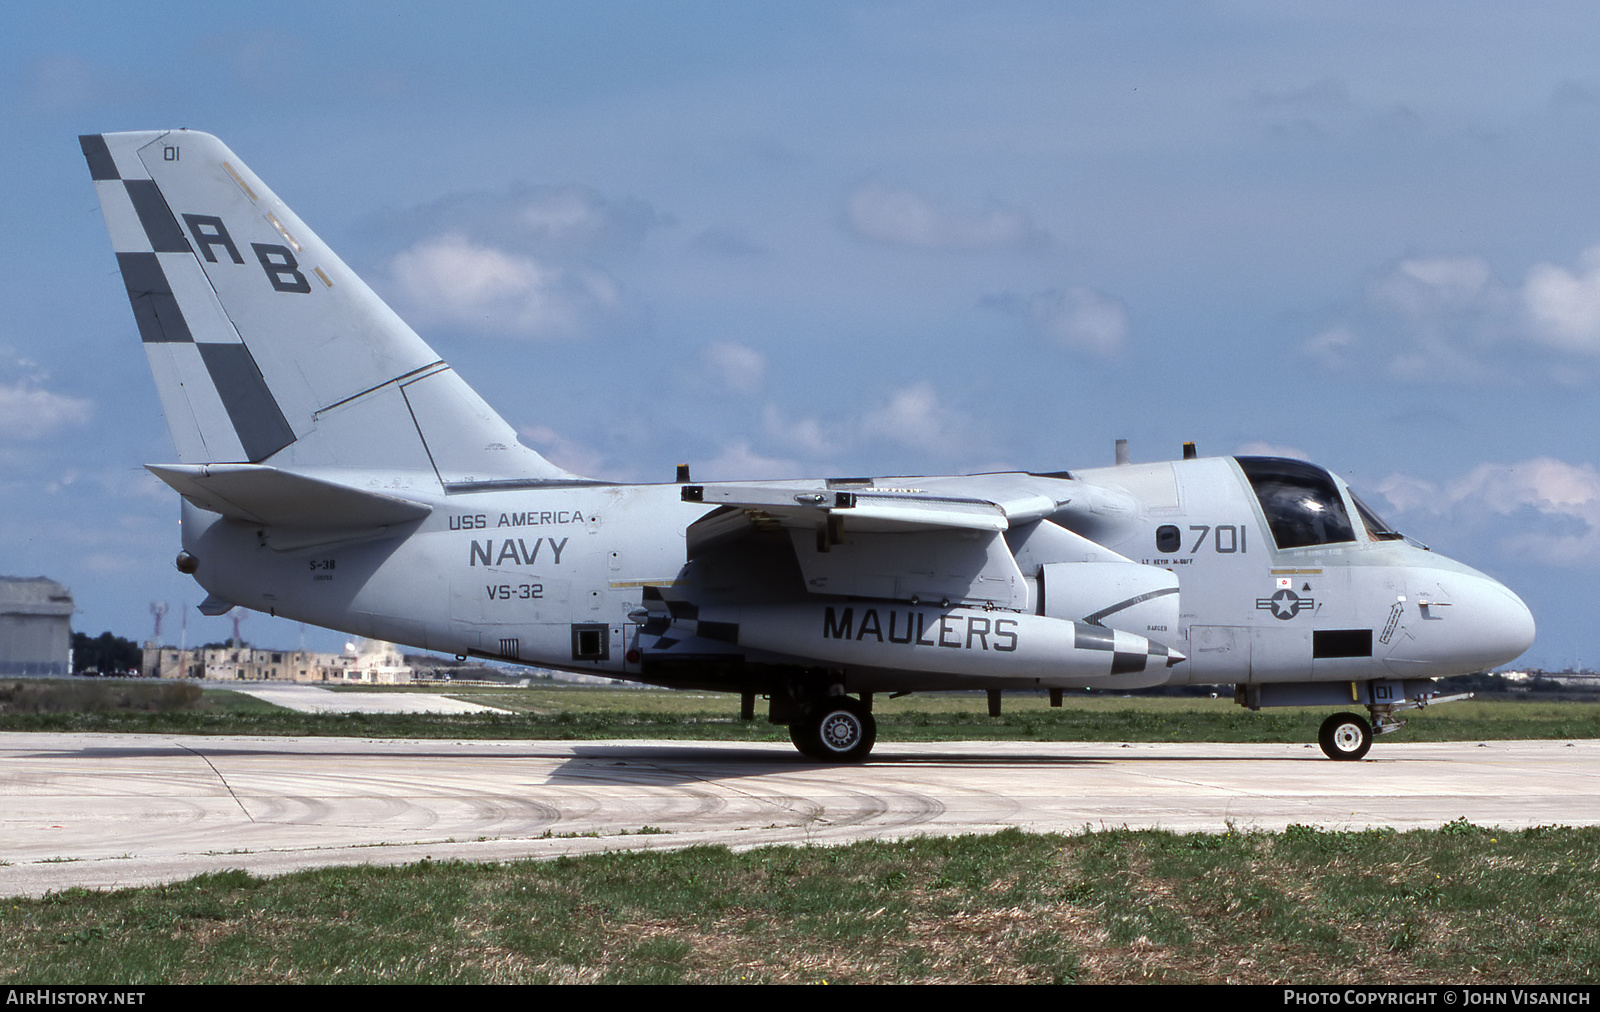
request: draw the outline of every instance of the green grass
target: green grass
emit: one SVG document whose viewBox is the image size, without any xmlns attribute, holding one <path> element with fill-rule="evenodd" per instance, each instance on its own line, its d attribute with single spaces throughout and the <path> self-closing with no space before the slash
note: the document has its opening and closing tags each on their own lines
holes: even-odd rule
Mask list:
<svg viewBox="0 0 1600 1012">
<path fill-rule="evenodd" d="M 691 691 L 597 688 L 433 687 L 429 690 L 511 711 L 497 714 L 300 714 L 227 690 L 207 687 L 199 699 L 165 709 L 144 705 L 72 710 L 70 706 L 39 705 L 30 711 L 8 703 L 0 683 L 0 730 L 100 731 L 113 732 L 583 740 L 643 738 L 788 742 L 787 729 L 768 724 L 760 707 L 756 721 L 739 721 L 737 695 Z M 1007 694 L 1002 717 L 990 718 L 981 693 L 875 697 L 880 743 L 953 740 L 1309 743 L 1332 708 L 1278 708 L 1252 713 L 1226 699 L 1068 694 L 1062 708 L 1051 708 L 1045 695 Z M 1600 738 L 1600 704 L 1571 702 L 1473 701 L 1404 712 L 1409 726 L 1383 742 Z M 30 694 L 49 695 L 41 686 L 56 685 L 67 700 L 84 694 L 84 679 L 29 681 Z M 194 688 L 193 684 L 111 683 L 124 696 Z"/>
<path fill-rule="evenodd" d="M 406 867 L 328 869 L 267 880 L 232 871 L 164 887 L 95 894 L 77 890 L 36 900 L 6 900 L 0 911 L 0 981 L 70 983 L 305 982 L 309 983 L 1170 982 L 1594 983 L 1600 975 L 1600 829 L 1545 828 L 1506 833 L 1457 822 L 1438 831 L 1337 833 L 1296 826 L 1283 833 L 1178 834 L 1121 830 L 1068 836 L 1021 833 L 860 843 L 836 848 L 692 849 L 499 864 L 423 863 Z"/>
<path fill-rule="evenodd" d="M 94 713 L 105 712 L 173 712 L 193 709 L 201 705 L 204 693 L 200 685 L 190 682 L 150 682 L 92 678 L 67 679 L 12 679 L 0 682 L 0 714 Z"/>
</svg>

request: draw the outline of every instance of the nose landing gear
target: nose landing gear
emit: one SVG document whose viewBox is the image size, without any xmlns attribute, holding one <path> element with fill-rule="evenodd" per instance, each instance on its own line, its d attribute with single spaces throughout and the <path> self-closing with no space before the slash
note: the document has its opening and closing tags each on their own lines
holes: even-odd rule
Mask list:
<svg viewBox="0 0 1600 1012">
<path fill-rule="evenodd" d="M 1355 761 L 1366 757 L 1375 737 L 1397 731 L 1406 726 L 1406 721 L 1397 717 L 1396 712 L 1470 698 L 1472 693 L 1442 694 L 1435 679 L 1380 679 L 1364 682 L 1296 682 L 1235 685 L 1235 701 L 1253 711 L 1266 707 L 1364 705 L 1370 717 L 1348 712 L 1335 713 L 1321 724 L 1317 738 L 1322 751 L 1330 760 Z"/>
<path fill-rule="evenodd" d="M 1332 715 L 1322 723 L 1318 736 L 1320 747 L 1329 759 L 1354 761 L 1363 758 L 1370 749 L 1373 738 L 1373 729 L 1367 720 L 1358 714 L 1345 712 Z"/>
</svg>

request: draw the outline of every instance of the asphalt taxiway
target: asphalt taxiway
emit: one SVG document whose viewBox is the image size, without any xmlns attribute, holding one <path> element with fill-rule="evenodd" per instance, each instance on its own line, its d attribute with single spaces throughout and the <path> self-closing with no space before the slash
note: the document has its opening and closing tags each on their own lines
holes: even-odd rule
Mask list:
<svg viewBox="0 0 1600 1012">
<path fill-rule="evenodd" d="M 880 743 L 870 764 L 843 767 L 806 761 L 785 745 L 644 741 L 444 741 L 34 733 L 0 733 L 0 895 L 36 895 L 71 887 L 106 888 L 180 880 L 201 872 L 239 868 L 266 875 L 319 866 L 435 860 L 501 860 L 709 843 L 741 847 L 987 832 L 1011 826 L 1036 831 L 1158 827 L 1181 832 L 1281 828 L 1293 823 L 1336 829 L 1432 827 L 1458 819 L 1502 827 L 1600 824 L 1600 742 L 1379 743 L 1363 763 L 1330 762 L 1312 745 L 1055 743 Z"/>
</svg>

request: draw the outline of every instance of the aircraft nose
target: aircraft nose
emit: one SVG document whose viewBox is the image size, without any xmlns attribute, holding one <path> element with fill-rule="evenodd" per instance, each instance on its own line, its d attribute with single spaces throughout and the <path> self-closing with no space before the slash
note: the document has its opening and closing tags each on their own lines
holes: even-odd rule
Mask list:
<svg viewBox="0 0 1600 1012">
<path fill-rule="evenodd" d="M 1443 676 L 1484 670 L 1513 661 L 1531 646 L 1535 637 L 1535 622 L 1526 604 L 1505 585 L 1475 571 L 1471 574 L 1445 573 L 1419 587 L 1409 605 L 1405 623 L 1407 633 L 1388 660 L 1390 668 L 1409 675 Z"/>
<path fill-rule="evenodd" d="M 1485 577 L 1469 582 L 1465 591 L 1457 595 L 1475 629 L 1467 637 L 1476 668 L 1489 668 L 1513 661 L 1531 647 L 1536 633 L 1535 623 L 1530 610 L 1516 594 L 1499 582 Z"/>
</svg>

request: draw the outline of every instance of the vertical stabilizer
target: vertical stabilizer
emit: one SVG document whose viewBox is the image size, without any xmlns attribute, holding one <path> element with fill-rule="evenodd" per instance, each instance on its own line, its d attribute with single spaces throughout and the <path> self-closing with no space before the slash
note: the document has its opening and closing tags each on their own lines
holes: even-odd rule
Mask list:
<svg viewBox="0 0 1600 1012">
<path fill-rule="evenodd" d="M 385 473 L 404 481 L 549 480 L 573 478 L 518 442 L 513 428 L 494 412 L 232 152 L 213 136 L 189 130 L 86 135 L 79 139 L 96 187 L 122 275 L 181 463 L 264 463 L 295 470 L 349 469 Z"/>
</svg>

